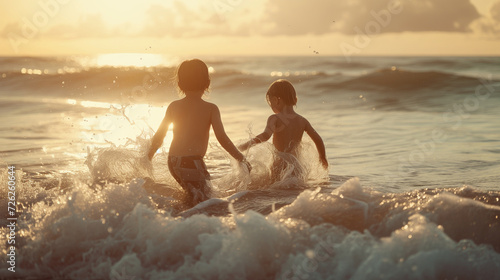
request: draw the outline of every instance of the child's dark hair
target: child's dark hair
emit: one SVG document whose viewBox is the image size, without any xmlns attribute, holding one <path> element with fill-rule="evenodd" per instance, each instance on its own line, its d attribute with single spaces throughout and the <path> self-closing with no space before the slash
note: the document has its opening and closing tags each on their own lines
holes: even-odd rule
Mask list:
<svg viewBox="0 0 500 280">
<path fill-rule="evenodd" d="M 207 91 L 210 85 L 210 79 L 207 65 L 202 61 L 198 59 L 193 59 L 191 60 L 186 60 L 181 63 L 177 69 L 176 78 L 177 76 L 177 84 L 181 92 L 185 94 L 188 92 L 197 91 Z"/>
<path fill-rule="evenodd" d="M 269 97 L 273 96 L 277 97 L 282 100 L 287 105 L 293 106 L 297 104 L 297 99 L 296 92 L 292 84 L 287 80 L 283 79 L 279 79 L 272 83 L 267 92 L 266 97 L 269 104 Z"/>
</svg>

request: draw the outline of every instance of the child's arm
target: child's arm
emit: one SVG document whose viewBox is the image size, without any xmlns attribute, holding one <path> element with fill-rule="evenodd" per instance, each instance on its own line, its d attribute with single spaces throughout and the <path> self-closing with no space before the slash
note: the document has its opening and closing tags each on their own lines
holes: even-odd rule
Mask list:
<svg viewBox="0 0 500 280">
<path fill-rule="evenodd" d="M 218 141 L 221 145 L 232 157 L 241 162 L 245 160 L 245 158 L 242 153 L 238 150 L 230 139 L 227 135 L 224 129 L 221 118 L 219 109 L 215 104 L 212 112 L 211 121 L 214 132 L 216 137 Z"/>
<path fill-rule="evenodd" d="M 149 160 L 153 160 L 152 159 L 155 154 L 157 150 L 162 144 L 167 132 L 170 125 L 172 121 L 170 115 L 169 107 L 167 110 L 164 118 L 158 129 L 152 139 L 152 141 L 151 146 L 149 150 L 148 155 Z"/>
<path fill-rule="evenodd" d="M 271 137 L 274 132 L 276 124 L 276 119 L 274 115 L 273 115 L 268 118 L 268 119 L 266 127 L 263 133 L 260 134 L 245 143 L 238 146 L 239 149 L 243 151 L 247 150 L 247 149 L 256 144 L 261 143 L 266 141 Z"/>
<path fill-rule="evenodd" d="M 328 162 L 326 158 L 326 153 L 324 143 L 321 137 L 320 136 L 314 129 L 308 121 L 307 120 L 305 132 L 306 130 L 306 132 L 311 138 L 315 144 L 319 154 L 319 158 L 322 164 L 325 169 L 328 168 Z"/>
</svg>

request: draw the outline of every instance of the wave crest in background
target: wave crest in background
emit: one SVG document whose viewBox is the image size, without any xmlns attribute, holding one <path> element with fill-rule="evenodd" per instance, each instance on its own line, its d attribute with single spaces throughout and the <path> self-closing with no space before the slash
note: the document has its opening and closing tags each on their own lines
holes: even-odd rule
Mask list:
<svg viewBox="0 0 500 280">
<path fill-rule="evenodd" d="M 337 84 L 338 87 L 343 88 L 362 90 L 374 89 L 394 91 L 417 91 L 423 89 L 434 89 L 444 88 L 452 86 L 458 87 L 469 86 L 467 87 L 478 85 L 479 83 L 478 79 L 450 74 L 450 73 L 431 71 L 420 72 L 400 70 L 395 68 L 383 69 Z"/>
</svg>

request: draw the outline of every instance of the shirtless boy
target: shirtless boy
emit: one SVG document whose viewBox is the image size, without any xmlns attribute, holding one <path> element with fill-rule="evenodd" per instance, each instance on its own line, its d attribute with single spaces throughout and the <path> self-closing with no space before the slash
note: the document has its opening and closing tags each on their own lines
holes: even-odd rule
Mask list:
<svg viewBox="0 0 500 280">
<path fill-rule="evenodd" d="M 229 154 L 237 160 L 244 163 L 251 170 L 250 166 L 242 154 L 234 145 L 225 132 L 218 107 L 214 104 L 207 102 L 202 99 L 203 94 L 209 89 L 210 81 L 207 65 L 202 61 L 197 59 L 183 61 L 178 68 L 177 75 L 178 87 L 185 97 L 171 103 L 168 107 L 164 118 L 153 138 L 148 156 L 151 160 L 162 143 L 170 125 L 173 124 L 173 137 L 168 156 L 168 167 L 173 177 L 192 198 L 193 205 L 210 198 L 211 186 L 210 177 L 203 159 L 207 150 L 210 128 L 211 126 L 218 141 Z"/>
<path fill-rule="evenodd" d="M 307 119 L 296 113 L 293 108 L 297 102 L 296 92 L 292 84 L 288 80 L 281 79 L 272 83 L 266 94 L 266 98 L 271 108 L 275 114 L 271 115 L 268 119 L 264 132 L 247 142 L 239 146 L 239 150 L 245 150 L 256 144 L 267 141 L 273 134 L 273 145 L 279 152 L 288 153 L 293 155 L 297 155 L 297 149 L 302 139 L 303 132 L 306 132 L 314 142 L 319 154 L 319 159 L 324 169 L 328 168 L 328 162 L 326 158 L 324 142 L 318 133 L 316 132 Z"/>
</svg>

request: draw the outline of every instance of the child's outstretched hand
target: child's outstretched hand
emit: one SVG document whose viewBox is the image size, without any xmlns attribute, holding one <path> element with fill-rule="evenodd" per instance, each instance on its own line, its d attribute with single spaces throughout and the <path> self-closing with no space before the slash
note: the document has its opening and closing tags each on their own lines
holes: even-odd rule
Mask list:
<svg viewBox="0 0 500 280">
<path fill-rule="evenodd" d="M 240 151 L 244 151 L 248 149 L 250 147 L 251 141 L 249 142 L 247 142 L 243 144 L 238 145 L 237 147 Z"/>
<path fill-rule="evenodd" d="M 148 158 L 151 162 L 152 161 L 154 154 L 155 156 L 156 151 L 155 151 L 152 149 L 150 149 L 148 153 Z"/>
<path fill-rule="evenodd" d="M 250 163 L 245 159 L 241 161 L 240 162 L 241 167 L 249 171 L 247 172 L 250 173 L 252 169 L 252 167 Z"/>
<path fill-rule="evenodd" d="M 322 165 L 325 169 L 328 169 L 329 164 L 328 163 L 327 159 L 323 157 L 324 158 L 320 158 L 320 161 Z"/>
</svg>

